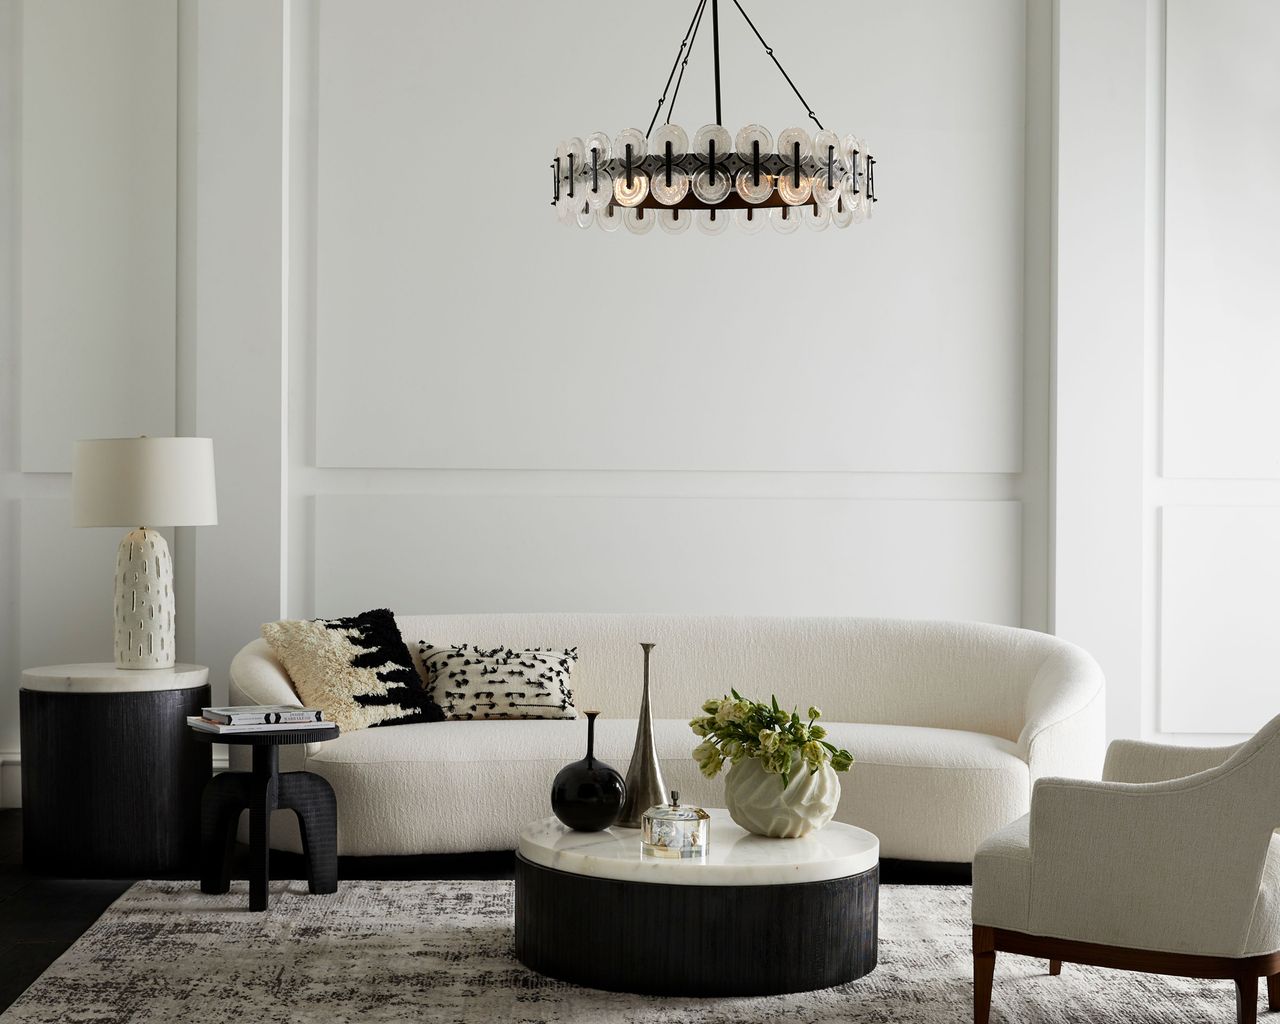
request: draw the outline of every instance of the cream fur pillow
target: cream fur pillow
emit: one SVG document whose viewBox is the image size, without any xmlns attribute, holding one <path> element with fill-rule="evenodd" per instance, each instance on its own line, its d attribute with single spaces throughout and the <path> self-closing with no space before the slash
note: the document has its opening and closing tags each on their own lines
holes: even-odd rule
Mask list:
<svg viewBox="0 0 1280 1024">
<path fill-rule="evenodd" d="M 392 613 L 385 608 L 354 616 L 327 620 L 283 621 L 264 624 L 260 630 L 288 672 L 297 693 L 306 706 L 320 709 L 345 732 L 368 727 L 444 720 L 443 710 L 427 695 Z"/>
</svg>

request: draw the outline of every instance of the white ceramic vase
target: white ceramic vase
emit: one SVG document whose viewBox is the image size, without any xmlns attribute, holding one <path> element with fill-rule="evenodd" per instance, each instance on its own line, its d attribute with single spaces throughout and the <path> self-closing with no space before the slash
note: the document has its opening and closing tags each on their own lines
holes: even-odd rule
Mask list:
<svg viewBox="0 0 1280 1024">
<path fill-rule="evenodd" d="M 797 838 L 822 828 L 833 816 L 839 803 L 841 788 L 837 774 L 828 763 L 812 775 L 803 764 L 795 763 L 788 785 L 783 787 L 780 775 L 766 772 L 758 758 L 747 758 L 732 766 L 726 778 L 725 791 L 726 805 L 732 818 L 739 826 L 757 835 L 781 838 Z"/>
</svg>

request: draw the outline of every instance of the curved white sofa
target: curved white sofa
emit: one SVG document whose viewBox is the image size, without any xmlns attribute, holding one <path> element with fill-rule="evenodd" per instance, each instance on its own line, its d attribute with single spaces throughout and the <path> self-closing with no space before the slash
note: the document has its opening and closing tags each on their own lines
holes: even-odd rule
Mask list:
<svg viewBox="0 0 1280 1024">
<path fill-rule="evenodd" d="M 596 754 L 625 774 L 634 738 L 642 675 L 641 641 L 655 641 L 651 675 L 656 741 L 666 781 L 685 801 L 723 807 L 723 780 L 702 778 L 689 754 L 697 741 L 686 724 L 705 699 L 734 689 L 762 700 L 775 693 L 784 705 L 820 705 L 832 742 L 849 749 L 857 761 L 846 776 L 837 819 L 867 828 L 880 837 L 882 857 L 967 863 L 986 836 L 1028 812 L 1033 781 L 1047 775 L 1097 778 L 1104 755 L 1103 675 L 1085 651 L 1047 634 L 987 624 L 842 618 L 760 618 L 577 614 L 397 616 L 404 638 L 417 661 L 417 643 L 578 647 L 572 684 L 578 708 L 600 708 Z M 281 768 L 315 771 L 333 784 L 339 807 L 338 848 L 342 855 L 392 855 L 512 849 L 522 822 L 548 814 L 551 781 L 560 767 L 585 753 L 585 721 L 432 722 L 350 732 L 329 743 L 281 748 Z M 238 654 L 231 667 L 231 703 L 299 704 L 288 677 L 264 640 L 253 641 Z M 294 815 L 282 811 L 273 825 L 273 846 L 300 850 Z M 242 767 L 246 749 L 233 747 L 233 763 Z"/>
</svg>

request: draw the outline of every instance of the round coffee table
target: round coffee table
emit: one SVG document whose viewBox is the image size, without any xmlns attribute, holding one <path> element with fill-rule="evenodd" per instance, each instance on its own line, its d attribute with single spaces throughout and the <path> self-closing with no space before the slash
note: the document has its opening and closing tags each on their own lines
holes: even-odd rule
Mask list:
<svg viewBox="0 0 1280 1024">
<path fill-rule="evenodd" d="M 778 994 L 834 986 L 858 979 L 876 967 L 879 843 L 873 833 L 835 822 L 803 839 L 770 839 L 749 834 L 733 823 L 725 809 L 709 809 L 713 820 L 707 862 L 642 859 L 639 830 L 616 828 L 594 833 L 572 832 L 553 817 L 532 822 L 521 831 L 515 869 L 515 954 L 522 963 L 543 974 L 588 987 L 645 994 L 711 996 Z"/>
</svg>

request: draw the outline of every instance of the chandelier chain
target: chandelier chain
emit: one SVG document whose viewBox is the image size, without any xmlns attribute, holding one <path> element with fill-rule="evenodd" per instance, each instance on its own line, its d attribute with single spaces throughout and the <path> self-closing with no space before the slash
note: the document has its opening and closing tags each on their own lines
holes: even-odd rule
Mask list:
<svg viewBox="0 0 1280 1024">
<path fill-rule="evenodd" d="M 689 60 L 694 53 L 694 45 L 698 40 L 698 31 L 703 25 L 703 14 L 707 13 L 707 0 L 698 5 L 698 22 L 694 27 L 694 33 L 689 41 L 689 51 L 685 56 L 685 61 L 680 66 L 680 72 L 676 79 L 676 91 L 671 93 L 671 105 L 667 109 L 667 124 L 671 124 L 671 116 L 676 113 L 676 100 L 680 99 L 680 87 L 685 81 L 685 68 L 689 67 Z"/>
<path fill-rule="evenodd" d="M 823 125 L 798 89 L 774 52 L 773 48 L 768 44 L 747 14 L 739 0 L 733 0 L 735 5 L 764 48 L 766 53 L 773 61 L 797 97 L 806 109 L 808 117 L 813 120 L 819 129 L 823 129 Z"/>
<path fill-rule="evenodd" d="M 707 0 L 700 0 L 681 43 L 663 91 L 646 132 L 646 139 L 651 135 L 658 116 L 667 98 L 667 94 L 678 67 L 680 68 L 680 78 L 676 84 L 676 90 L 672 97 L 671 109 L 673 109 L 685 68 L 692 53 L 692 43 L 700 24 L 701 16 Z M 670 123 L 670 111 L 666 121 Z M 684 55 L 683 65 L 681 61 L 681 55 Z"/>
</svg>

